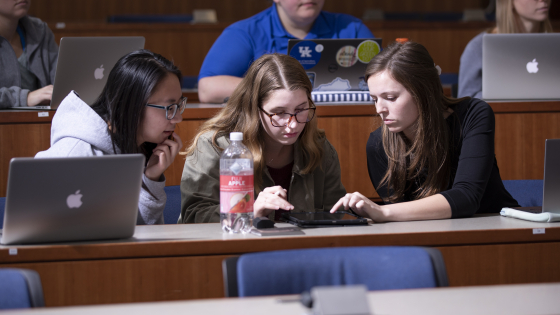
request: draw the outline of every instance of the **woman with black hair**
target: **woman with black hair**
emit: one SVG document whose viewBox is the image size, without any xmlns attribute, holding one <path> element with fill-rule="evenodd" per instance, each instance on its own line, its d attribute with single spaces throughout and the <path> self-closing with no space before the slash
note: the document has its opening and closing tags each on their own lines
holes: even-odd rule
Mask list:
<svg viewBox="0 0 560 315">
<path fill-rule="evenodd" d="M 144 50 L 139 50 L 123 56 L 111 70 L 106 84 L 98 99 L 90 106 L 81 100 L 78 94 L 72 91 L 62 102 L 53 118 L 51 133 L 51 146 L 48 150 L 37 153 L 36 158 L 90 156 L 140 153 L 145 155 L 147 163 L 144 171 L 137 224 L 163 224 L 163 211 L 166 201 L 164 172 L 171 164 L 182 146 L 181 138 L 174 132 L 176 124 L 182 121 L 182 113 L 185 107 L 186 99 L 182 95 L 180 84 L 181 74 L 177 67 L 160 55 Z"/>
</svg>

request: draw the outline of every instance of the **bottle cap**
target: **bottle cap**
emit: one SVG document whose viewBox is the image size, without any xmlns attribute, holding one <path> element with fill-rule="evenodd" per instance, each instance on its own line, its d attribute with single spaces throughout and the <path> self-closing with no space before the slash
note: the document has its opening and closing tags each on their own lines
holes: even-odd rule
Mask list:
<svg viewBox="0 0 560 315">
<path fill-rule="evenodd" d="M 396 42 L 398 42 L 402 44 L 403 44 L 409 41 L 408 38 L 396 38 Z"/>
<path fill-rule="evenodd" d="M 243 139 L 243 133 L 241 132 L 231 132 L 230 135 L 230 140 L 233 141 L 242 141 Z"/>
</svg>

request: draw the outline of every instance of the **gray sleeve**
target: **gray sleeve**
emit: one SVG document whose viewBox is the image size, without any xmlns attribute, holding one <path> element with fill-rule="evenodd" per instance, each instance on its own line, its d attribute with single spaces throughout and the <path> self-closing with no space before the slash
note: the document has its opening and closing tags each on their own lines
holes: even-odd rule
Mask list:
<svg viewBox="0 0 560 315">
<path fill-rule="evenodd" d="M 27 106 L 27 97 L 30 90 L 19 88 L 21 87 L 14 86 L 10 87 L 0 87 L 0 108 L 7 108 L 16 106 L 23 107 Z"/>
<path fill-rule="evenodd" d="M 471 40 L 467 45 L 460 59 L 460 64 L 458 88 L 458 98 L 467 96 L 477 98 L 482 98 L 482 37 L 485 33 L 481 33 Z"/>
<path fill-rule="evenodd" d="M 191 155 L 186 158 L 180 186 L 181 192 L 181 215 L 179 219 L 179 223 L 197 223 L 220 222 L 219 178 L 219 165 L 220 153 L 212 144 L 210 139 L 201 136 L 198 140 L 196 151 Z"/>
<path fill-rule="evenodd" d="M 164 189 L 165 185 L 165 177 L 162 175 L 161 181 L 153 181 L 148 178 L 144 174 L 142 178 L 143 182 L 149 190 L 149 192 L 143 187 L 141 190 L 139 201 L 139 211 L 137 219 L 137 225 L 143 225 L 164 224 L 163 212 L 165 207 L 167 196 Z"/>
</svg>

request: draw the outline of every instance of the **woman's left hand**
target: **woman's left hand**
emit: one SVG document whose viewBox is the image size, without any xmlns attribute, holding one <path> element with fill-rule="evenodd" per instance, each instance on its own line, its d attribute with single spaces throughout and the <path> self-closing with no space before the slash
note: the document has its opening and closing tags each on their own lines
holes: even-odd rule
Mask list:
<svg viewBox="0 0 560 315">
<path fill-rule="evenodd" d="M 168 139 L 157 145 L 157 147 L 153 149 L 153 153 L 150 158 L 147 164 L 145 171 L 145 176 L 154 181 L 159 181 L 160 177 L 164 172 L 173 162 L 176 156 L 182 147 L 182 142 L 179 136 L 175 133 L 173 133 L 174 140 Z"/>
<path fill-rule="evenodd" d="M 368 198 L 358 192 L 351 193 L 353 194 L 348 193 L 337 202 L 330 211 L 332 213 L 336 212 L 339 207 L 343 206 L 346 211 L 351 207 L 353 211 L 360 216 L 365 217 L 369 217 L 375 222 L 383 222 L 388 221 L 387 214 L 381 206 L 375 203 Z"/>
</svg>

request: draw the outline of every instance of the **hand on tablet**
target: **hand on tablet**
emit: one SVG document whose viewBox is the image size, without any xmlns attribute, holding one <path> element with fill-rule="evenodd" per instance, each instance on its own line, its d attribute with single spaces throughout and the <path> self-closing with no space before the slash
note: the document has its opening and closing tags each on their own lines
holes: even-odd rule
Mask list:
<svg viewBox="0 0 560 315">
<path fill-rule="evenodd" d="M 343 206 L 346 211 L 351 207 L 353 211 L 360 216 L 365 217 L 371 218 L 375 222 L 382 222 L 386 221 L 385 217 L 385 213 L 383 210 L 383 208 L 372 201 L 358 192 L 351 193 L 353 194 L 348 193 L 337 202 L 330 211 L 332 213 L 336 212 L 339 207 Z"/>
<path fill-rule="evenodd" d="M 280 186 L 266 187 L 262 192 L 260 192 L 255 202 L 253 207 L 254 211 L 254 217 L 261 217 L 268 216 L 272 211 L 280 209 L 289 210 L 293 210 L 294 206 L 290 204 L 287 200 L 287 191 Z"/>
</svg>

